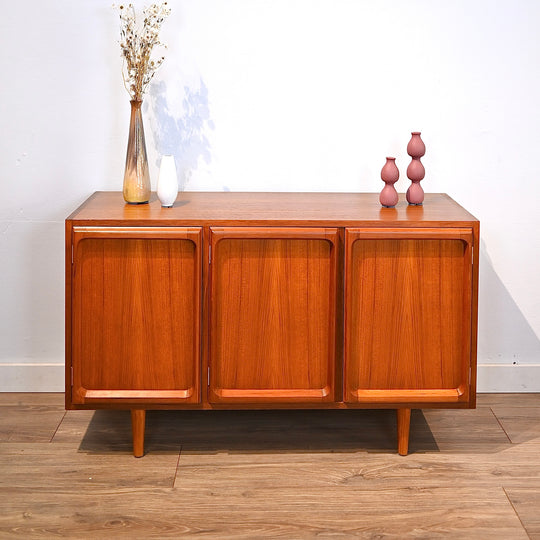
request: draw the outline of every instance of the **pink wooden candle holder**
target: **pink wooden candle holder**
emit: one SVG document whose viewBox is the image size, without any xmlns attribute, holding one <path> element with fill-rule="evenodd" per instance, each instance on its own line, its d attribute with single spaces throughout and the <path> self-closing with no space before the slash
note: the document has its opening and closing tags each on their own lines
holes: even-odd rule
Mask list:
<svg viewBox="0 0 540 540">
<path fill-rule="evenodd" d="M 381 192 L 379 199 L 382 206 L 392 208 L 398 203 L 398 194 L 393 184 L 399 179 L 399 171 L 395 163 L 395 157 L 387 157 L 386 162 L 381 171 L 381 179 L 386 183 Z"/>
<path fill-rule="evenodd" d="M 409 204 L 416 205 L 422 205 L 424 198 L 424 192 L 419 182 L 425 177 L 425 169 L 420 159 L 425 153 L 425 145 L 420 136 L 421 132 L 411 132 L 412 137 L 407 146 L 407 152 L 412 159 L 407 169 L 407 176 L 412 182 L 406 193 L 406 198 Z"/>
</svg>

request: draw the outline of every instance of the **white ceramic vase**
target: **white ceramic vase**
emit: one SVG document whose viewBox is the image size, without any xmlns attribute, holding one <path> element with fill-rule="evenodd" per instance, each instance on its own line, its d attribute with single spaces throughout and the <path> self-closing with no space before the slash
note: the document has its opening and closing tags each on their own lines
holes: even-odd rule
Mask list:
<svg viewBox="0 0 540 540">
<path fill-rule="evenodd" d="M 175 165 L 174 156 L 170 155 L 164 155 L 162 157 L 157 187 L 157 195 L 163 207 L 172 207 L 178 195 L 179 188 L 177 174 Z"/>
</svg>

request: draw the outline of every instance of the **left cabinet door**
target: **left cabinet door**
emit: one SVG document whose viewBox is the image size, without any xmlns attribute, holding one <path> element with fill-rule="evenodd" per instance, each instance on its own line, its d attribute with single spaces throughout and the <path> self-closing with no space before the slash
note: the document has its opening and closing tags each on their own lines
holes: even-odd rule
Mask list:
<svg viewBox="0 0 540 540">
<path fill-rule="evenodd" d="M 72 402 L 76 404 L 123 402 L 127 404 L 164 403 L 195 403 L 200 401 L 200 361 L 201 229 L 194 227 L 75 227 L 72 233 L 72 285 L 71 304 Z"/>
</svg>

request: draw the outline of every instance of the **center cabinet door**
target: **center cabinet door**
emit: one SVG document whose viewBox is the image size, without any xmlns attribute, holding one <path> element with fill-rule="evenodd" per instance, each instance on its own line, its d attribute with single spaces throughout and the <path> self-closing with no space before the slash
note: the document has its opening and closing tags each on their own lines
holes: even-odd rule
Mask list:
<svg viewBox="0 0 540 540">
<path fill-rule="evenodd" d="M 336 228 L 213 228 L 211 232 L 211 290 L 209 384 L 209 402 L 214 403 L 317 403 L 335 400 L 336 385 L 336 327 L 339 236 Z"/>
</svg>

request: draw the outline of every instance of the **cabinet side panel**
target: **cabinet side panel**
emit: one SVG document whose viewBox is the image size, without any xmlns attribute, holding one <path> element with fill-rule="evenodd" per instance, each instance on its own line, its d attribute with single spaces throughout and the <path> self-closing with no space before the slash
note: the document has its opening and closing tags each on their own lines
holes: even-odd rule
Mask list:
<svg viewBox="0 0 540 540">
<path fill-rule="evenodd" d="M 346 295 L 347 314 L 346 341 L 346 381 L 349 399 L 355 400 L 371 396 L 375 401 L 385 394 L 369 392 L 381 390 L 442 390 L 442 392 L 422 395 L 422 399 L 459 399 L 459 393 L 468 387 L 468 369 L 470 349 L 470 340 L 464 320 L 470 321 L 470 302 L 464 292 L 471 285 L 467 275 L 467 243 L 457 239 L 393 239 L 387 240 L 364 239 L 354 241 L 350 255 L 350 269 Z M 414 392 L 402 396 L 414 398 Z"/>
<path fill-rule="evenodd" d="M 72 383 L 71 379 L 72 367 L 72 222 L 66 219 L 65 226 L 65 403 L 66 409 L 72 408 Z"/>
<path fill-rule="evenodd" d="M 198 365 L 198 300 L 200 282 L 197 278 L 197 249 L 193 241 L 182 239 L 157 239 L 85 238 L 78 243 L 75 278 L 76 304 L 74 314 L 76 381 L 87 397 L 131 397 L 160 396 L 155 391 L 182 390 L 184 398 L 195 397 L 198 393 L 194 387 Z"/>
<path fill-rule="evenodd" d="M 335 281 L 333 263 L 333 243 L 323 239 L 225 239 L 218 241 L 213 266 L 213 293 L 211 339 L 211 384 L 215 400 L 243 400 L 250 401 L 290 399 L 316 401 L 333 399 L 335 332 Z"/>
</svg>

